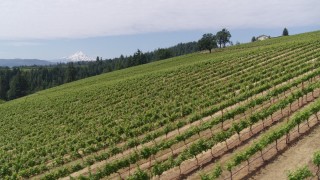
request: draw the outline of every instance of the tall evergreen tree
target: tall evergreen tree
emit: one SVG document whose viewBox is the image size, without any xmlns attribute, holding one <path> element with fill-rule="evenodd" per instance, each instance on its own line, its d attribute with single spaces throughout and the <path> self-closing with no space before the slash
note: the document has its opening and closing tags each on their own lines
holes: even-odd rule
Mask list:
<svg viewBox="0 0 320 180">
<path fill-rule="evenodd" d="M 173 57 L 172 52 L 168 49 L 159 48 L 156 52 L 157 59 L 161 60 L 164 59 L 170 58 Z"/>
<path fill-rule="evenodd" d="M 76 68 L 74 67 L 74 63 L 70 62 L 72 63 L 68 63 L 68 65 L 66 77 L 66 82 L 71 82 L 75 80 L 76 78 Z"/>
<path fill-rule="evenodd" d="M 147 63 L 147 59 L 143 52 L 142 51 L 138 49 L 136 53 L 133 55 L 133 59 L 134 65 L 138 65 Z"/>
<path fill-rule="evenodd" d="M 288 36 L 289 34 L 288 30 L 286 29 L 288 28 L 284 28 L 282 35 L 284 36 Z"/>
<path fill-rule="evenodd" d="M 28 84 L 25 78 L 25 76 L 21 75 L 21 72 L 18 72 L 12 79 L 10 82 L 10 88 L 7 95 L 9 100 L 21 97 L 27 95 L 28 88 Z"/>
<path fill-rule="evenodd" d="M 6 100 L 7 98 L 7 92 L 9 89 L 8 83 L 6 78 L 3 74 L 3 77 L 1 74 L 0 79 L 0 99 Z"/>
</svg>

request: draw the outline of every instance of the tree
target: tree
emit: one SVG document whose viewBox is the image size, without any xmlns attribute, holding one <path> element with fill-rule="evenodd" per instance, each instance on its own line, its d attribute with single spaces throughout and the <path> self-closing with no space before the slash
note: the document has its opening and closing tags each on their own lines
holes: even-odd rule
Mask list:
<svg viewBox="0 0 320 180">
<path fill-rule="evenodd" d="M 138 49 L 136 53 L 134 53 L 133 57 L 133 61 L 134 65 L 139 65 L 147 63 L 147 59 L 145 55 L 142 51 Z"/>
<path fill-rule="evenodd" d="M 159 48 L 155 53 L 157 57 L 157 59 L 161 60 L 163 59 L 167 59 L 173 57 L 173 55 L 171 51 L 169 49 Z"/>
<path fill-rule="evenodd" d="M 255 42 L 256 41 L 256 37 L 254 35 L 251 40 L 251 42 Z"/>
<path fill-rule="evenodd" d="M 222 47 L 223 44 L 223 47 L 226 47 L 226 44 L 230 42 L 231 34 L 226 28 L 223 28 L 221 31 L 217 32 L 216 36 L 217 42 L 218 43 L 220 48 Z"/>
<path fill-rule="evenodd" d="M 0 99 L 6 100 L 7 98 L 7 92 L 9 89 L 9 84 L 7 78 L 5 77 L 0 76 Z"/>
<path fill-rule="evenodd" d="M 208 34 L 204 34 L 202 38 L 198 41 L 199 48 L 202 50 L 209 50 L 210 54 L 212 49 L 217 47 L 216 41 L 216 37 L 212 34 L 210 33 L 206 33 Z"/>
<path fill-rule="evenodd" d="M 286 29 L 288 28 L 284 28 L 282 35 L 284 36 L 288 36 L 289 34 L 288 30 Z"/>
<path fill-rule="evenodd" d="M 73 64 L 73 62 L 69 63 L 68 62 L 68 66 L 66 72 L 66 82 L 71 82 L 77 79 L 76 78 L 77 71 Z"/>
<path fill-rule="evenodd" d="M 24 96 L 27 94 L 28 86 L 28 84 L 25 78 L 26 77 L 22 75 L 21 72 L 19 72 L 11 79 L 10 84 L 10 88 L 7 95 L 9 100 L 10 100 Z"/>
</svg>

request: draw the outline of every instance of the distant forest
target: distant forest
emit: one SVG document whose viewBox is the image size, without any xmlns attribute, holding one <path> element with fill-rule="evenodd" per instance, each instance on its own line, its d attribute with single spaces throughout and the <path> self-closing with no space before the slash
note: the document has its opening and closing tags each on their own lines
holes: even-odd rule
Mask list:
<svg viewBox="0 0 320 180">
<path fill-rule="evenodd" d="M 13 67 L 14 68 L 4 67 L 0 67 L 0 99 L 8 101 L 14 99 L 42 90 L 77 80 L 109 72 L 152 62 L 199 51 L 199 47 L 197 42 L 191 42 L 187 43 L 183 43 L 167 48 L 160 48 L 151 52 L 144 53 L 139 50 L 131 56 L 125 56 L 121 55 L 120 57 L 112 59 L 104 59 L 97 57 L 96 61 L 90 62 L 81 62 L 43 66 Z"/>
</svg>

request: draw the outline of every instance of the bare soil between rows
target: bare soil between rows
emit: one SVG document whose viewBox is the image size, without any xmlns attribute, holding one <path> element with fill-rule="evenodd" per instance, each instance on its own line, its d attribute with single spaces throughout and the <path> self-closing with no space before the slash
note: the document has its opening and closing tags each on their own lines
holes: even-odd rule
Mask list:
<svg viewBox="0 0 320 180">
<path fill-rule="evenodd" d="M 259 180 L 282 179 L 286 179 L 288 171 L 296 170 L 297 168 L 308 164 L 312 159 L 312 155 L 318 150 L 320 150 L 320 126 L 318 125 L 310 134 L 300 139 L 300 141 L 293 143 L 289 149 L 283 153 L 279 155 L 272 161 L 269 164 L 262 168 L 249 179 L 253 180 Z"/>
<path fill-rule="evenodd" d="M 282 179 L 286 179 L 286 168 L 291 169 L 294 167 L 299 167 L 299 163 L 303 163 L 309 160 L 306 156 L 312 156 L 312 154 L 305 154 L 302 152 L 308 153 L 312 153 L 319 148 L 320 143 L 318 142 L 313 145 L 314 141 L 320 141 L 318 139 L 320 136 L 320 122 L 313 116 L 311 120 L 309 120 L 309 128 L 306 122 L 302 124 L 300 128 L 300 132 L 298 132 L 298 128 L 295 128 L 290 134 L 290 140 L 287 144 L 285 136 L 280 139 L 277 144 L 273 143 L 268 148 L 263 151 L 263 156 L 258 153 L 251 158 L 250 159 L 250 164 L 244 163 L 234 171 L 232 179 Z M 230 176 L 225 174 L 224 179 L 231 179 Z M 286 162 L 282 162 L 278 160 L 284 158 Z M 290 162 L 295 164 L 285 164 Z M 265 173 L 268 168 L 269 172 Z M 300 154 L 299 151 L 300 147 L 301 149 Z"/>
</svg>

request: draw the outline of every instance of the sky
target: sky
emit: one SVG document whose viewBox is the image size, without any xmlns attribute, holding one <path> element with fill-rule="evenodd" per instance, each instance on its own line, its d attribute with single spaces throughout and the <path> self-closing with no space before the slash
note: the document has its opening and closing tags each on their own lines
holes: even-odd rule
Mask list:
<svg viewBox="0 0 320 180">
<path fill-rule="evenodd" d="M 320 0 L 314 0 L 231 0 L 225 1 L 209 0 L 80 0 L 0 0 L 0 58 L 33 58 L 50 60 L 68 56 L 78 51 L 82 51 L 92 57 L 100 56 L 106 58 L 110 58 L 132 54 L 138 49 L 146 52 L 162 47 L 168 47 L 181 42 L 198 41 L 204 33 L 215 33 L 223 28 L 227 28 L 231 33 L 233 42 L 249 42 L 252 36 L 257 36 L 263 34 L 274 36 L 281 35 L 283 28 L 287 27 L 290 34 L 294 34 L 312 31 L 320 30 Z"/>
</svg>

